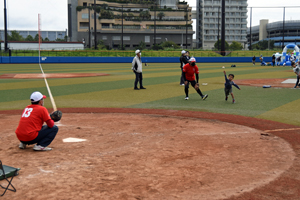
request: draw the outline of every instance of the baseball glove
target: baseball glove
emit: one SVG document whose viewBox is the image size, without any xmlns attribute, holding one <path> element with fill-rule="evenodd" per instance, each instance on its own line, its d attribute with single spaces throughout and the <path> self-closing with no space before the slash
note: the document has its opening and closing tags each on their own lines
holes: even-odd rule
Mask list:
<svg viewBox="0 0 300 200">
<path fill-rule="evenodd" d="M 62 112 L 58 110 L 56 111 L 55 111 L 50 114 L 50 118 L 55 122 L 60 121 L 60 120 L 62 116 Z"/>
<path fill-rule="evenodd" d="M 197 90 L 199 89 L 199 83 L 195 84 L 195 88 L 194 86 L 195 90 Z"/>
</svg>

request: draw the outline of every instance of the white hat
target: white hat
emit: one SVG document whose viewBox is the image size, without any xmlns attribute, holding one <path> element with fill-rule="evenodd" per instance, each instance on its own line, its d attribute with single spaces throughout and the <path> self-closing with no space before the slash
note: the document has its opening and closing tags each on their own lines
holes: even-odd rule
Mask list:
<svg viewBox="0 0 300 200">
<path fill-rule="evenodd" d="M 30 97 L 31 101 L 32 102 L 36 102 L 42 100 L 40 99 L 45 99 L 46 97 L 46 96 L 41 94 L 40 92 L 36 91 L 37 92 L 33 92 Z"/>
<path fill-rule="evenodd" d="M 187 51 L 183 50 L 182 49 L 181 54 L 185 54 L 186 52 Z"/>
<path fill-rule="evenodd" d="M 193 56 L 192 59 L 191 57 L 189 61 L 192 62 L 196 62 L 196 60 Z"/>
<path fill-rule="evenodd" d="M 135 54 L 137 54 L 141 52 L 138 48 L 135 52 Z"/>
</svg>

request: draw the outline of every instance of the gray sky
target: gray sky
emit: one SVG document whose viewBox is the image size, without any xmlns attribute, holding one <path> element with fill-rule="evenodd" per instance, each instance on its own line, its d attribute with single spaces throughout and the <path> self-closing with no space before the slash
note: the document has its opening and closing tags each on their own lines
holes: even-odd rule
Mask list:
<svg viewBox="0 0 300 200">
<path fill-rule="evenodd" d="M 55 30 L 62 31 L 67 29 L 67 0 L 6 0 L 8 23 L 8 30 L 38 30 L 38 14 L 41 14 L 41 30 Z M 269 19 L 269 22 L 279 21 L 283 21 L 283 8 L 261 9 L 263 8 L 253 8 L 252 15 L 252 26 L 258 25 L 260 19 Z M 248 7 L 276 6 L 280 7 L 287 6 L 300 6 L 300 2 L 297 0 L 292 1 L 272 0 L 248 0 Z M 300 20 L 300 7 L 298 8 L 286 8 L 286 20 Z M 0 29 L 4 29 L 4 1 L 1 1 L 0 10 Z M 196 0 L 187 0 L 194 10 L 196 6 Z M 248 12 L 248 27 L 250 20 L 250 12 Z"/>
</svg>

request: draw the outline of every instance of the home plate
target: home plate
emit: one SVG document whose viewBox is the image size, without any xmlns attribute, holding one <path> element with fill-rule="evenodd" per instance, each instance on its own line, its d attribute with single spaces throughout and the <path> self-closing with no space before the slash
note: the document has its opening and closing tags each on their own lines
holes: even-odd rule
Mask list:
<svg viewBox="0 0 300 200">
<path fill-rule="evenodd" d="M 86 141 L 86 139 L 74 138 L 70 138 L 72 137 L 63 139 L 63 142 L 81 142 Z"/>
<path fill-rule="evenodd" d="M 287 79 L 284 81 L 280 83 L 290 83 L 288 84 L 294 83 L 292 84 L 296 83 L 297 79 Z"/>
</svg>

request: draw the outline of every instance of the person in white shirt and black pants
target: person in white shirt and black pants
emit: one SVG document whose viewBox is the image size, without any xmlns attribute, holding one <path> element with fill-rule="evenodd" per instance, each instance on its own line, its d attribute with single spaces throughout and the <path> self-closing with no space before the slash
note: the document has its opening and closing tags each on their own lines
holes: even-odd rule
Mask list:
<svg viewBox="0 0 300 200">
<path fill-rule="evenodd" d="M 142 71 L 142 65 L 141 56 L 141 52 L 140 50 L 136 50 L 135 52 L 136 56 L 133 58 L 132 65 L 132 69 L 136 76 L 136 78 L 134 84 L 134 89 L 137 90 L 141 89 L 145 89 L 147 88 L 143 87 L 142 80 L 143 80 Z M 140 84 L 140 88 L 137 87 L 137 83 L 139 82 Z"/>
</svg>

